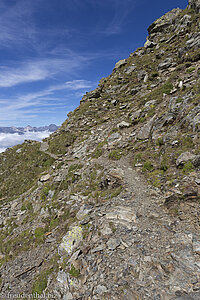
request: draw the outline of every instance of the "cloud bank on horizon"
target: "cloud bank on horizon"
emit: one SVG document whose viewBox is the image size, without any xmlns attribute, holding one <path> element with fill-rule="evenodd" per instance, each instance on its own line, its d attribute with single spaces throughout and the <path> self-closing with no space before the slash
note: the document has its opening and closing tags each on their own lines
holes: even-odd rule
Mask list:
<svg viewBox="0 0 200 300">
<path fill-rule="evenodd" d="M 33 126 L 41 126 L 51 123 L 60 124 L 66 119 L 67 113 L 78 106 L 82 95 L 87 91 L 94 89 L 97 85 L 99 80 L 109 74 L 117 61 L 126 57 L 138 47 L 142 46 L 146 38 L 148 25 L 158 17 L 176 6 L 183 8 L 187 5 L 187 0 L 172 0 L 161 2 L 157 0 L 148 1 L 128 0 L 67 0 L 34 0 L 21 0 L 13 1 L 1 0 L 0 6 L 0 126 L 25 126 L 29 124 Z"/>
<path fill-rule="evenodd" d="M 12 134 L 6 133 L 0 133 L 0 153 L 4 152 L 7 148 L 20 144 L 24 142 L 24 140 L 33 140 L 40 141 L 50 135 L 50 132 L 48 131 L 45 131 L 41 132 L 26 132 L 25 134 L 21 135 L 20 135 L 16 133 Z"/>
</svg>

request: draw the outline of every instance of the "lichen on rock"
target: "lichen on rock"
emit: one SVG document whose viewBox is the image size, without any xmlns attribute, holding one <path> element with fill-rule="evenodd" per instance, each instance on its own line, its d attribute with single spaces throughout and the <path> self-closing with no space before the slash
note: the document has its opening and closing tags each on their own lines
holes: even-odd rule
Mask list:
<svg viewBox="0 0 200 300">
<path fill-rule="evenodd" d="M 81 241 L 83 237 L 82 235 L 82 231 L 83 231 L 81 226 L 75 226 L 63 237 L 62 242 L 59 247 L 59 252 L 60 254 L 63 250 L 68 253 L 66 254 L 71 254 L 74 249 L 78 246 Z"/>
</svg>

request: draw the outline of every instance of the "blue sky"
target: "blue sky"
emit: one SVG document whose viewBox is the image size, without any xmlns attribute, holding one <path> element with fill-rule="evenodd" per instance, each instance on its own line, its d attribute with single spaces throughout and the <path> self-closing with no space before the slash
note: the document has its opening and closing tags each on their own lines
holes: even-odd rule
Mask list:
<svg viewBox="0 0 200 300">
<path fill-rule="evenodd" d="M 101 78 L 109 75 L 117 61 L 126 57 L 137 48 L 143 46 L 146 39 L 148 26 L 157 18 L 175 7 L 186 8 L 188 0 L 170 0 L 166 1 L 148 0 L 0 0 L 0 122 L 0 126 L 40 126 L 52 123 L 59 125 L 67 118 L 67 113 L 77 107 L 83 94 L 95 88 Z"/>
</svg>

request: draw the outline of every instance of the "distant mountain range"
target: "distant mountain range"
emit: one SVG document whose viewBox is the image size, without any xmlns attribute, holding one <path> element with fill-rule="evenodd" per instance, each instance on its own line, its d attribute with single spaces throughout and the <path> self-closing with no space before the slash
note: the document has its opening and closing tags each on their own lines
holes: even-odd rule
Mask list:
<svg viewBox="0 0 200 300">
<path fill-rule="evenodd" d="M 28 132 L 40 132 L 47 131 L 52 132 L 56 131 L 59 127 L 58 126 L 54 124 L 50 124 L 49 126 L 35 127 L 33 127 L 29 125 L 25 127 L 13 127 L 15 126 L 9 127 L 0 127 L 0 133 L 7 133 L 11 134 L 18 133 L 20 135 L 22 135 Z"/>
</svg>

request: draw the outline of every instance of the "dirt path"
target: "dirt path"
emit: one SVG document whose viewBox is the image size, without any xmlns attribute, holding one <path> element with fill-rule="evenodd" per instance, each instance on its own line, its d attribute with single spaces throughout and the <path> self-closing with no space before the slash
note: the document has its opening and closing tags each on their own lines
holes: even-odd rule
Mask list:
<svg viewBox="0 0 200 300">
<path fill-rule="evenodd" d="M 101 229 L 106 227 L 106 222 L 112 223 L 114 228 L 112 238 L 110 243 L 112 252 L 104 257 L 98 271 L 103 274 L 107 270 L 106 276 L 110 286 L 117 287 L 112 293 L 111 299 L 183 299 L 200 299 L 199 287 L 200 265 L 199 252 L 200 254 L 200 237 L 194 229 L 188 228 L 186 223 L 182 222 L 176 217 L 170 216 L 163 206 L 163 196 L 154 189 L 147 185 L 143 177 L 140 175 L 124 161 L 119 161 L 112 166 L 122 173 L 125 186 L 127 191 L 115 199 L 101 207 L 101 212 L 104 216 L 98 220 L 98 225 Z M 123 293 L 117 296 L 121 287 Z"/>
</svg>

